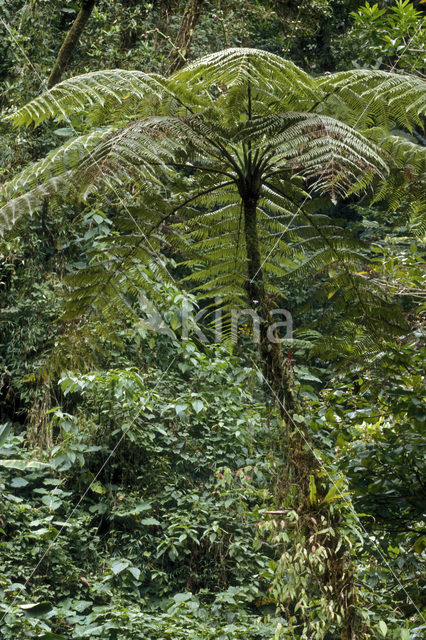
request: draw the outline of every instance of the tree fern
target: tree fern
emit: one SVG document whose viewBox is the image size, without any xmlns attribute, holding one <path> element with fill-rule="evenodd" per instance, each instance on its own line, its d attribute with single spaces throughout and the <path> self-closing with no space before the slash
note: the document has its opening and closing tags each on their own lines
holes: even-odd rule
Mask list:
<svg viewBox="0 0 426 640">
<path fill-rule="evenodd" d="M 375 187 L 376 198 L 394 200 L 409 187 L 407 166 L 418 175 L 424 172 L 424 155 L 418 146 L 398 136 L 389 137 L 382 128 L 365 126 L 374 123 L 386 126 L 395 121 L 409 129 L 418 122 L 426 101 L 425 83 L 419 79 L 390 73 L 358 70 L 314 78 L 278 56 L 252 49 L 231 49 L 206 56 L 167 78 L 142 72 L 114 70 L 91 73 L 67 80 L 8 117 L 17 125 L 38 124 L 47 118 L 68 119 L 79 113 L 94 130 L 78 136 L 27 169 L 2 188 L 0 216 L 3 231 L 14 224 L 17 218 L 36 209 L 45 198 L 58 194 L 90 201 L 91 196 L 108 200 L 112 189 L 118 206 L 118 195 L 130 189 L 133 195 L 122 202 L 138 202 L 144 214 L 136 220 L 124 210 L 115 235 L 109 241 L 116 260 L 126 265 L 137 255 L 140 260 L 157 260 L 148 245 L 154 233 L 156 252 L 167 235 L 175 250 L 194 251 L 197 257 L 189 265 L 199 264 L 193 276 L 206 294 L 245 297 L 252 276 L 247 272 L 247 219 L 242 211 L 250 197 L 257 201 L 254 209 L 260 244 L 260 266 L 262 261 L 268 289 L 269 273 L 280 274 L 300 263 L 299 269 L 318 268 L 341 253 L 341 261 L 349 260 L 347 235 L 330 220 L 306 215 L 308 201 L 317 196 L 336 198 Z M 93 293 L 87 299 L 93 301 L 99 276 L 94 275 Z M 172 235 L 173 224 L 178 217 L 185 219 Z M 155 197 L 155 208 L 143 204 Z"/>
<path fill-rule="evenodd" d="M 63 120 L 79 117 L 80 136 L 3 186 L 0 216 L 4 232 L 20 217 L 36 209 L 44 198 L 59 195 L 109 203 L 114 225 L 109 235 L 97 240 L 88 267 L 70 276 L 74 292 L 67 312 L 69 318 L 98 308 L 106 321 L 119 310 L 134 319 L 135 301 L 146 292 L 155 295 L 155 282 L 170 279 L 161 251 L 166 244 L 174 254 L 185 258 L 191 282 L 204 297 L 221 296 L 225 305 L 249 303 L 262 317 L 259 346 L 265 379 L 278 399 L 283 420 L 288 424 L 285 482 L 294 489 L 300 520 L 308 522 L 309 476 L 317 473 L 317 464 L 306 451 L 303 432 L 293 429 L 292 416 L 296 409 L 291 373 L 279 344 L 268 340 L 267 323 L 271 312 L 270 293 L 281 293 L 280 280 L 291 272 L 306 278 L 332 270 L 336 281 L 325 286 L 334 304 L 340 304 L 344 331 L 351 331 L 355 317 L 363 322 L 363 342 L 376 341 L 378 324 L 391 326 L 389 300 L 376 284 L 359 276 L 365 259 L 362 249 L 337 221 L 323 214 L 323 198 L 332 201 L 362 192 L 381 199 L 403 198 L 413 170 L 424 186 L 424 160 L 417 146 L 408 146 L 401 135 L 388 137 L 395 124 L 409 131 L 420 125 L 426 102 L 426 83 L 421 79 L 391 73 L 359 70 L 313 78 L 292 63 L 270 53 L 249 49 L 230 49 L 204 57 L 167 78 L 145 73 L 115 70 L 88 74 L 64 82 L 8 117 L 17 125 L 38 124 L 48 118 Z M 333 538 L 329 547 L 330 562 L 341 568 L 342 579 L 332 586 L 324 583 L 322 593 L 325 603 L 333 601 L 343 619 L 345 637 L 357 637 L 353 581 L 345 575 L 344 554 L 337 555 Z M 323 583 L 322 573 L 312 577 L 315 588 Z"/>
<path fill-rule="evenodd" d="M 116 261 L 127 268 L 135 259 L 160 263 L 156 254 L 167 238 L 173 251 L 196 255 L 187 264 L 195 270 L 190 277 L 204 296 L 224 296 L 224 304 L 245 298 L 260 299 L 252 281 L 254 273 L 265 291 L 274 288 L 273 279 L 291 269 L 307 272 L 338 260 L 352 265 L 351 238 L 333 220 L 309 212 L 309 201 L 326 196 L 333 200 L 368 189 L 394 208 L 406 195 L 412 174 L 424 181 L 424 149 L 398 135 L 390 136 L 385 131 L 394 121 L 409 129 L 418 123 L 426 101 L 425 83 L 418 78 L 383 72 L 358 70 L 313 78 L 292 63 L 265 52 L 248 49 L 230 49 L 201 58 L 168 78 L 136 71 L 101 71 L 66 80 L 8 117 L 17 125 L 38 124 L 48 118 L 69 119 L 79 114 L 92 130 L 75 138 L 25 170 L 2 188 L 0 218 L 4 232 L 21 216 L 34 211 L 46 197 L 57 195 L 88 200 L 94 197 L 108 201 L 112 190 L 116 205 L 125 208 L 115 219 L 116 232 L 106 242 Z M 256 202 L 251 214 L 258 228 L 259 262 L 250 275 L 247 257 L 247 216 L 243 213 L 250 198 Z M 99 272 L 94 272 L 90 296 L 81 296 L 78 307 L 81 312 L 84 302 L 106 299 Z M 420 186 L 415 213 L 421 215 L 424 191 Z M 143 214 L 135 217 L 127 206 L 136 202 Z M 148 206 L 154 197 L 155 207 Z M 130 190 L 133 197 L 123 195 Z"/>
</svg>

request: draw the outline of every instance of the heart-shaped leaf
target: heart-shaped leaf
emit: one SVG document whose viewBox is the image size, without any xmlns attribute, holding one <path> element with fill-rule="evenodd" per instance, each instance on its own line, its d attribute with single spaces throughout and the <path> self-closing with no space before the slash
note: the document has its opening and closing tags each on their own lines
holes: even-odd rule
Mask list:
<svg viewBox="0 0 426 640">
<path fill-rule="evenodd" d="M 111 571 L 112 571 L 114 575 L 118 575 L 120 573 L 128 567 L 130 563 L 126 560 L 122 560 L 124 561 L 118 561 L 114 562 L 111 566 Z"/>
<path fill-rule="evenodd" d="M 197 414 L 201 412 L 204 407 L 204 404 L 202 400 L 201 399 L 197 399 L 192 402 L 192 406 Z"/>
</svg>

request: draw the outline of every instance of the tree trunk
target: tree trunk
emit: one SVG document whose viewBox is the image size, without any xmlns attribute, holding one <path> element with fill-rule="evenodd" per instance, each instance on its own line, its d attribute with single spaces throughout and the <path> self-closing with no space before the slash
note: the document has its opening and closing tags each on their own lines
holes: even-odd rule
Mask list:
<svg viewBox="0 0 426 640">
<path fill-rule="evenodd" d="M 243 197 L 244 224 L 248 274 L 247 289 L 250 305 L 261 318 L 260 331 L 260 353 L 264 377 L 269 384 L 279 403 L 281 415 L 287 421 L 284 411 L 291 412 L 293 405 L 293 400 L 290 370 L 286 371 L 286 365 L 280 344 L 277 340 L 277 336 L 268 335 L 268 328 L 273 322 L 269 301 L 265 290 L 259 245 L 257 217 L 257 211 L 258 195 L 249 193 Z"/>
<path fill-rule="evenodd" d="M 188 58 L 193 36 L 194 30 L 199 20 L 203 7 L 204 0 L 188 0 L 184 12 L 179 33 L 175 44 L 176 48 L 172 52 L 170 57 L 171 59 L 168 71 L 170 74 L 175 72 L 183 66 Z"/>
<path fill-rule="evenodd" d="M 296 544 L 301 541 L 310 549 L 314 543 L 327 549 L 325 572 L 314 577 L 313 590 L 319 584 L 323 594 L 342 615 L 341 640 L 360 640 L 366 637 L 361 631 L 356 610 L 356 594 L 351 565 L 346 555 L 345 546 L 339 539 L 339 513 L 324 506 L 319 512 L 316 505 L 324 498 L 328 488 L 320 474 L 320 466 L 314 454 L 310 436 L 303 422 L 296 423 L 297 403 L 294 396 L 290 362 L 284 355 L 280 343 L 272 341 L 267 328 L 273 321 L 264 282 L 258 236 L 257 205 L 259 197 L 255 187 L 247 187 L 247 183 L 239 187 L 243 203 L 247 269 L 248 273 L 247 292 L 251 306 L 261 318 L 259 347 L 264 377 L 278 402 L 284 427 L 284 446 L 285 466 L 276 486 L 276 502 L 278 509 L 291 508 L 299 514 L 298 526 L 294 531 Z M 317 519 L 320 513 L 335 531 L 334 535 L 318 535 Z M 316 492 L 316 504 L 311 501 L 312 482 Z M 303 615 L 298 615 L 300 625 L 304 624 Z"/>
<path fill-rule="evenodd" d="M 74 22 L 66 36 L 64 41 L 60 49 L 56 60 L 48 79 L 47 86 L 49 90 L 61 80 L 62 74 L 68 63 L 77 45 L 82 32 L 90 17 L 97 0 L 83 0 L 80 10 Z"/>
</svg>

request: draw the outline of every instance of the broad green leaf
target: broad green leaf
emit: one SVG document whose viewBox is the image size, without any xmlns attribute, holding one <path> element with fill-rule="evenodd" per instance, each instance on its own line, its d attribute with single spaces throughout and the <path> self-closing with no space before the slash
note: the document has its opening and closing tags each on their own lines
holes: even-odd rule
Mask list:
<svg viewBox="0 0 426 640">
<path fill-rule="evenodd" d="M 0 448 L 1 448 L 7 439 L 11 431 L 12 425 L 10 422 L 8 422 L 0 426 Z"/>
<path fill-rule="evenodd" d="M 33 470 L 47 468 L 51 466 L 49 464 L 33 460 L 27 460 L 29 461 L 14 459 L 9 459 L 7 460 L 0 460 L 0 466 L 7 468 L 11 468 L 24 471 L 29 470 Z"/>
<path fill-rule="evenodd" d="M 32 603 L 21 605 L 20 604 L 20 608 L 24 611 L 27 616 L 32 617 L 39 617 L 45 615 L 51 611 L 52 607 L 51 603 L 45 601 L 38 603 Z"/>
<path fill-rule="evenodd" d="M 29 484 L 28 481 L 23 478 L 19 477 L 16 477 L 12 479 L 11 484 L 10 482 L 11 487 L 18 488 L 24 487 L 28 485 Z"/>
<path fill-rule="evenodd" d="M 99 481 L 94 481 L 90 486 L 91 491 L 92 491 L 99 494 L 104 494 L 106 493 L 106 489 L 105 488 Z"/>
<path fill-rule="evenodd" d="M 139 580 L 141 572 L 139 568 L 135 567 L 128 567 L 128 571 L 134 576 L 136 580 Z"/>
<path fill-rule="evenodd" d="M 152 517 L 148 518 L 146 518 L 141 521 L 141 524 L 149 526 L 150 525 L 156 525 L 156 526 L 160 525 L 160 522 L 154 518 Z"/>
<path fill-rule="evenodd" d="M 115 574 L 113 575 L 117 575 L 120 573 L 128 567 L 130 563 L 126 560 L 122 560 L 124 561 L 117 561 L 111 564 L 111 571 Z"/>
<path fill-rule="evenodd" d="M 42 497 L 42 501 L 50 510 L 55 511 L 60 507 L 62 506 L 62 501 L 59 497 L 52 495 L 45 495 Z"/>
<path fill-rule="evenodd" d="M 56 129 L 54 132 L 57 136 L 64 137 L 69 137 L 75 134 L 75 131 L 71 128 L 58 128 L 60 129 Z"/>
<path fill-rule="evenodd" d="M 176 414 L 180 417 L 186 414 L 185 413 L 185 412 L 188 407 L 188 405 L 186 404 L 176 404 L 175 407 Z"/>
<path fill-rule="evenodd" d="M 192 406 L 197 414 L 201 412 L 204 407 L 204 404 L 202 400 L 198 399 L 197 399 L 192 402 Z"/>
<path fill-rule="evenodd" d="M 384 637 L 387 635 L 387 625 L 382 619 L 380 622 L 379 620 L 378 626 L 380 630 L 380 631 Z"/>
<path fill-rule="evenodd" d="M 45 527 L 43 527 L 34 531 L 30 534 L 34 537 L 52 538 L 56 537 L 56 535 L 60 532 L 54 527 L 49 528 Z"/>
<path fill-rule="evenodd" d="M 138 504 L 132 509 L 115 513 L 114 516 L 117 517 L 122 517 L 135 516 L 142 512 L 150 510 L 152 506 L 150 502 L 143 502 Z"/>
</svg>

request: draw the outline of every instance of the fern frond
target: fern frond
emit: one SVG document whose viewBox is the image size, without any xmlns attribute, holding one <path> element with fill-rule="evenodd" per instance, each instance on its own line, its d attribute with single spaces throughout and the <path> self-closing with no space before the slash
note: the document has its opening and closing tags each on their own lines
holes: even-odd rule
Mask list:
<svg viewBox="0 0 426 640">
<path fill-rule="evenodd" d="M 69 119 L 71 115 L 78 113 L 90 113 L 91 108 L 102 105 L 107 101 L 110 110 L 130 97 L 133 97 L 140 101 L 144 100 L 148 97 L 154 97 L 160 99 L 168 92 L 165 81 L 161 76 L 154 74 L 147 74 L 140 71 L 117 70 L 96 71 L 62 81 L 46 93 L 36 98 L 16 112 L 8 116 L 15 126 L 28 125 L 32 123 L 36 126 L 47 119 L 54 118 L 59 121 Z"/>
<path fill-rule="evenodd" d="M 105 129 L 96 130 L 84 135 L 73 138 L 60 147 L 52 151 L 44 158 L 36 162 L 29 164 L 18 176 L 2 185 L 0 193 L 0 202 L 4 203 L 22 193 L 33 189 L 51 178 L 59 176 L 78 167 L 96 145 L 100 144 L 103 140 L 109 138 L 114 131 L 113 127 Z"/>
<path fill-rule="evenodd" d="M 382 125 L 387 125 L 393 121 L 397 123 L 411 131 L 414 126 L 424 127 L 420 116 L 426 114 L 426 81 L 420 77 L 377 70 L 360 69 L 335 73 L 322 78 L 318 79 L 318 85 L 324 92 L 328 92 L 338 96 L 348 107 L 347 115 L 351 117 L 350 125 L 356 123 L 362 127 L 373 122 Z"/>
<path fill-rule="evenodd" d="M 31 190 L 19 197 L 7 203 L 4 207 L 0 208 L 0 235 L 4 235 L 5 231 L 10 230 L 23 215 L 31 215 L 36 209 L 40 207 L 45 198 L 49 198 L 60 194 L 62 197 L 75 198 L 77 193 L 72 180 L 72 172 L 69 171 L 57 177 L 52 178 L 40 185 L 35 187 Z"/>
<path fill-rule="evenodd" d="M 315 80 L 291 62 L 265 51 L 241 48 L 231 48 L 226 50 L 208 55 L 188 65 L 173 75 L 169 80 L 169 86 L 173 92 L 179 93 L 181 86 L 189 86 L 193 95 L 203 94 L 211 97 L 211 108 L 226 110 L 228 122 L 237 122 L 237 112 L 247 107 L 247 85 L 251 87 L 251 99 L 258 113 L 268 113 L 286 110 L 295 110 L 299 107 L 307 108 L 315 104 L 318 99 L 318 87 Z"/>
<path fill-rule="evenodd" d="M 337 194 L 344 195 L 356 189 L 365 189 L 374 176 L 384 178 L 388 172 L 388 168 L 381 155 L 379 148 L 362 135 L 347 125 L 329 117 L 312 114 L 291 113 L 273 116 L 267 119 L 276 132 L 267 139 L 268 148 L 273 150 L 268 167 L 270 175 L 278 174 L 282 171 L 288 170 L 304 176 L 311 184 L 311 188 L 321 193 L 330 192 L 334 200 Z M 240 135 L 250 135 L 242 129 Z M 265 147 L 265 142 L 261 142 L 260 148 Z M 252 130 L 254 126 L 250 125 L 247 129 Z M 264 136 L 262 122 L 260 128 Z M 256 120 L 255 129 L 259 126 Z"/>
</svg>

